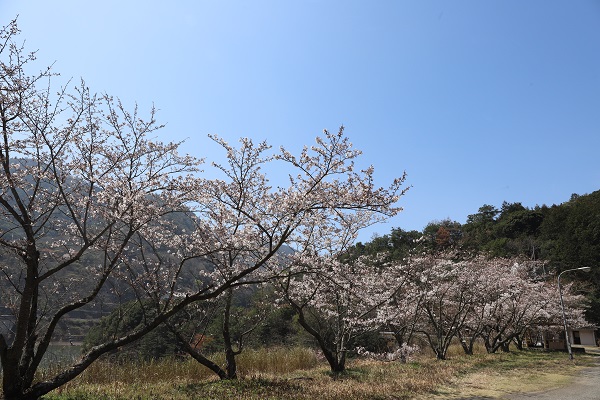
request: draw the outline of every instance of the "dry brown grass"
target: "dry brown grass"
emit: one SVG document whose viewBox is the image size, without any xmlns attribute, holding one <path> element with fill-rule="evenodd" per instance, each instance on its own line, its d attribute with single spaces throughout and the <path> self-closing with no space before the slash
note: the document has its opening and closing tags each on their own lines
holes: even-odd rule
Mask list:
<svg viewBox="0 0 600 400">
<path fill-rule="evenodd" d="M 248 352 L 240 358 L 240 381 L 218 381 L 194 360 L 168 360 L 140 365 L 95 364 L 83 375 L 49 397 L 55 400 L 171 399 L 175 400 L 192 399 L 325 399 L 448 399 L 469 396 L 487 396 L 494 399 L 519 387 L 537 391 L 549 381 L 567 382 L 570 375 L 590 361 L 591 356 L 577 355 L 575 363 L 570 363 L 564 353 L 522 352 L 503 354 L 465 356 L 455 348 L 447 361 L 437 361 L 428 355 L 406 364 L 352 359 L 345 374 L 333 376 L 322 362 L 319 364 L 313 351 L 304 349 L 276 349 Z"/>
</svg>

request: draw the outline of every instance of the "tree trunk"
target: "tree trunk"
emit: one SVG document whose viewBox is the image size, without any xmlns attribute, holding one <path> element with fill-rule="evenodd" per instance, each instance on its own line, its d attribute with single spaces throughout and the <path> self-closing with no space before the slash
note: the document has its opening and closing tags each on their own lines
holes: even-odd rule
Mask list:
<svg viewBox="0 0 600 400">
<path fill-rule="evenodd" d="M 341 352 L 333 351 L 328 347 L 326 342 L 322 335 L 316 330 L 306 321 L 303 309 L 292 302 L 290 303 L 294 308 L 298 315 L 298 322 L 306 331 L 316 339 L 324 355 L 330 366 L 331 371 L 336 375 L 345 371 L 345 364 L 346 356 L 345 351 Z"/>
<path fill-rule="evenodd" d="M 19 307 L 19 311 L 15 323 L 15 336 L 11 346 L 9 347 L 3 335 L 0 339 L 0 358 L 2 366 L 2 376 L 3 394 L 5 399 L 21 399 L 25 390 L 29 388 L 33 380 L 33 373 L 30 369 L 34 358 L 35 332 L 35 327 L 37 316 L 37 309 L 38 285 L 36 281 L 38 274 L 38 261 L 39 253 L 31 243 L 27 248 L 27 253 L 24 259 L 27 266 L 27 276 Z"/>
<path fill-rule="evenodd" d="M 233 343 L 230 332 L 230 326 L 231 306 L 233 294 L 233 289 L 231 288 L 227 290 L 225 307 L 223 317 L 222 333 L 224 341 L 226 364 L 226 371 L 227 379 L 237 379 L 237 372 L 236 355 L 240 354 L 241 348 L 236 351 L 233 350 Z"/>
<path fill-rule="evenodd" d="M 435 349 L 436 359 L 439 360 L 446 360 L 446 351 L 443 351 L 445 350 L 441 348 L 437 348 Z"/>
<path fill-rule="evenodd" d="M 188 342 L 183 336 L 174 326 L 167 322 L 167 326 L 172 333 L 176 336 L 179 342 L 187 353 L 198 362 L 212 371 L 222 380 L 227 379 L 227 372 L 218 365 L 211 360 L 206 357 L 199 351 Z"/>
<path fill-rule="evenodd" d="M 522 351 L 523 349 L 523 339 L 520 335 L 516 334 L 514 338 L 514 342 L 518 350 Z"/>
<path fill-rule="evenodd" d="M 465 354 L 468 355 L 473 355 L 473 348 L 472 343 L 465 341 L 467 340 L 461 339 L 460 338 L 460 343 L 462 347 Z"/>
<path fill-rule="evenodd" d="M 346 352 L 333 352 L 327 349 L 321 348 L 330 366 L 331 371 L 334 373 L 334 377 L 344 372 L 345 368 Z"/>
<path fill-rule="evenodd" d="M 460 331 L 458 333 L 458 337 L 461 345 L 465 354 L 468 355 L 473 355 L 474 338 L 472 337 L 467 341 L 463 336 Z"/>
<path fill-rule="evenodd" d="M 202 355 L 199 351 L 195 350 L 190 346 L 191 349 L 186 349 L 189 354 L 197 361 L 202 365 L 208 368 L 216 374 L 222 380 L 228 379 L 227 373 L 218 365 L 209 359 Z"/>
<path fill-rule="evenodd" d="M 487 352 L 487 353 L 491 354 L 492 352 L 492 347 L 490 342 L 489 333 L 486 333 L 483 337 L 484 345 Z"/>
</svg>

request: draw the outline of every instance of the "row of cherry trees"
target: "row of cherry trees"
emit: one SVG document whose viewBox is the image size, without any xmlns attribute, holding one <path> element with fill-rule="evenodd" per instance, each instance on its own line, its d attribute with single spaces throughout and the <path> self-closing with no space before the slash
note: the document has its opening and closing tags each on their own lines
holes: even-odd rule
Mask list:
<svg viewBox="0 0 600 400">
<path fill-rule="evenodd" d="M 386 360 L 404 358 L 419 347 L 413 343 L 426 341 L 438 359 L 445 359 L 450 345 L 459 341 L 466 354 L 472 354 L 476 341 L 483 343 L 488 352 L 507 351 L 511 343 L 521 346 L 525 334 L 532 331 L 557 329 L 562 321 L 557 288 L 552 277 L 546 276 L 544 263 L 522 259 L 488 258 L 484 256 L 469 256 L 455 252 L 414 256 L 398 261 L 389 261 L 389 254 L 344 261 L 340 247 L 333 246 L 314 252 L 293 252 L 279 257 L 278 273 L 270 273 L 264 281 L 268 283 L 254 300 L 251 315 L 234 315 L 232 308 L 233 289 L 221 295 L 221 302 L 204 307 L 196 305 L 193 316 L 178 320 L 180 325 L 169 324 L 183 346 L 194 358 L 213 371 L 222 379 L 236 378 L 235 356 L 241 353 L 246 337 L 264 320 L 266 307 L 259 304 L 291 306 L 301 327 L 314 338 L 334 373 L 344 372 L 347 354 L 357 352 Z M 208 358 L 201 343 L 195 343 L 182 334 L 191 321 L 198 321 L 191 332 L 204 338 L 211 320 L 216 314 L 222 321 L 222 347 L 226 360 L 224 369 Z M 375 353 L 363 351 L 355 346 L 362 335 L 377 334 L 385 330 L 395 337 L 399 348 L 394 352 Z M 584 325 L 584 297 L 571 293 L 571 285 L 566 285 L 563 294 L 570 326 Z M 236 329 L 231 331 L 232 320 L 236 320 Z"/>
<path fill-rule="evenodd" d="M 479 340 L 483 342 L 488 352 L 507 351 L 509 344 L 513 342 L 520 346 L 526 332 L 533 329 L 550 329 L 561 325 L 562 319 L 557 288 L 553 279 L 540 274 L 543 269 L 541 263 L 519 259 L 501 259 L 482 256 L 469 257 L 455 253 L 433 254 L 409 257 L 400 262 L 391 262 L 362 258 L 352 262 L 341 263 L 335 258 L 306 259 L 300 256 L 294 264 L 319 266 L 309 273 L 306 268 L 300 268 L 302 272 L 279 281 L 281 292 L 298 313 L 300 324 L 317 340 L 333 371 L 343 371 L 347 352 L 356 350 L 351 346 L 354 337 L 366 332 L 386 330 L 393 333 L 400 348 L 397 355 L 404 356 L 403 349 L 417 336 L 425 339 L 438 359 L 445 359 L 451 342 L 458 339 L 467 354 L 472 354 L 475 342 Z M 570 326 L 585 325 L 583 296 L 572 294 L 568 285 L 563 292 Z"/>
</svg>

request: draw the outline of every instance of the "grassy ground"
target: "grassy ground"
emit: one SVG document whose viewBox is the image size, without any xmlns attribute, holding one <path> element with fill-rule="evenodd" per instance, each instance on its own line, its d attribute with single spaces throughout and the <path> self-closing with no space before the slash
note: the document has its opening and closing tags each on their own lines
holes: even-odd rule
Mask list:
<svg viewBox="0 0 600 400">
<path fill-rule="evenodd" d="M 594 361 L 594 357 L 577 354 L 574 362 L 570 362 L 566 353 L 550 353 L 530 351 L 491 355 L 480 353 L 473 356 L 463 356 L 457 348 L 446 361 L 436 361 L 429 355 L 424 355 L 415 361 L 404 364 L 395 362 L 389 363 L 364 360 L 351 360 L 347 372 L 339 376 L 332 376 L 327 367 L 313 352 L 305 349 L 276 350 L 243 353 L 240 359 L 240 373 L 243 378 L 236 381 L 218 381 L 193 360 L 170 360 L 135 366 L 100 363 L 91 366 L 82 376 L 46 397 L 51 400 L 184 399 L 325 399 L 463 399 L 471 397 L 499 398 L 504 394 L 518 391 L 535 391 L 567 383 L 575 372 Z"/>
</svg>

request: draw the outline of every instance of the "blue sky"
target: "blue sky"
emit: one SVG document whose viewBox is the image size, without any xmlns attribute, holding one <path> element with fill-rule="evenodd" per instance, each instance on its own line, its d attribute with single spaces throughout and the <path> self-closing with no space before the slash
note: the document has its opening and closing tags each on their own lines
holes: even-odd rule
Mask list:
<svg viewBox="0 0 600 400">
<path fill-rule="evenodd" d="M 367 229 L 359 239 L 367 242 L 373 233 L 386 234 L 393 227 L 421 230 L 430 221 L 448 218 L 462 223 L 483 204 L 501 205 L 503 201 L 521 202 L 526 206 L 558 204 L 568 200 L 572 193 L 585 194 L 600 189 L 600 2 L 591 0 L 553 1 L 445 1 L 265 0 L 215 1 L 84 1 L 0 0 L 2 26 L 18 14 L 22 37 L 30 50 L 38 49 L 39 66 L 52 63 L 63 79 L 83 77 L 92 90 L 120 97 L 125 103 L 146 109 L 154 103 L 160 111 L 159 120 L 168 124 L 158 135 L 159 140 L 185 140 L 184 151 L 213 160 L 221 155 L 206 134 L 215 133 L 232 142 L 242 135 L 295 149 L 310 143 L 325 129 L 335 131 L 342 123 L 355 146 L 364 152 L 361 163 L 375 165 L 377 184 L 385 185 L 406 170 L 411 190 L 399 201 L 405 210 L 386 224 Z"/>
</svg>

